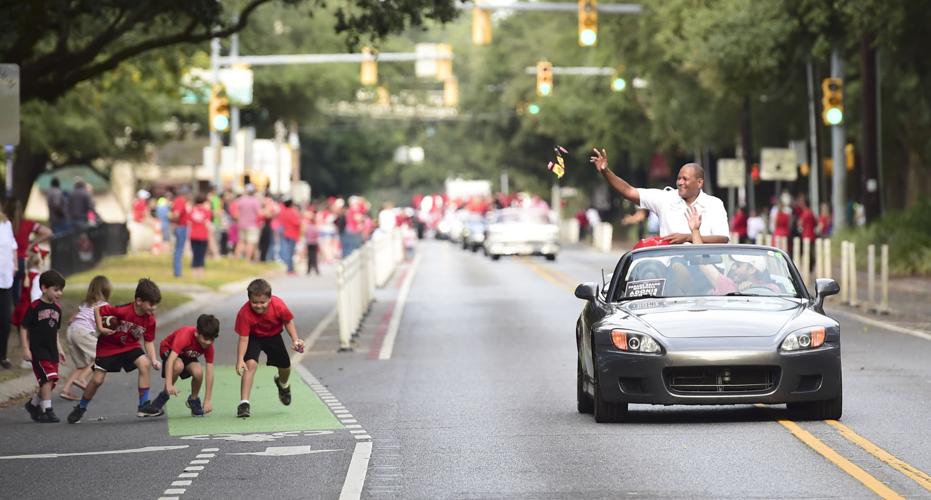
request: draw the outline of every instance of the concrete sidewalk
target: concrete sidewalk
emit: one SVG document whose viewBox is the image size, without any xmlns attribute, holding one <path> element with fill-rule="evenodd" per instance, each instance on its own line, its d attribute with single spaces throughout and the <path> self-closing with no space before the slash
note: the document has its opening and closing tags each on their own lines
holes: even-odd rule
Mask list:
<svg viewBox="0 0 931 500">
<path fill-rule="evenodd" d="M 829 298 L 826 305 L 846 312 L 855 314 L 903 328 L 931 334 L 931 278 L 921 277 L 906 277 L 894 278 L 890 277 L 889 282 L 888 313 L 880 314 L 874 310 L 881 300 L 879 278 L 877 273 L 875 289 L 875 303 L 869 303 L 867 273 L 860 270 L 857 274 L 857 306 L 841 304 L 839 296 Z M 839 283 L 840 268 L 836 267 L 834 274 Z"/>
</svg>

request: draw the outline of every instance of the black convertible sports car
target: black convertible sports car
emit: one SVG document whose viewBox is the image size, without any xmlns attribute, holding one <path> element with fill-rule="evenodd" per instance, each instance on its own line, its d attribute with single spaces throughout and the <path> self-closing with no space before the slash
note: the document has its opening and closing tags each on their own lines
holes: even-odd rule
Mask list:
<svg viewBox="0 0 931 500">
<path fill-rule="evenodd" d="M 812 419 L 839 419 L 842 412 L 842 389 L 840 332 L 838 323 L 824 314 L 822 301 L 840 290 L 833 279 L 817 279 L 815 296 L 810 295 L 790 258 L 777 248 L 748 245 L 676 245 L 637 249 L 622 256 L 612 274 L 601 283 L 580 283 L 574 294 L 586 302 L 576 326 L 578 359 L 577 396 L 579 413 L 593 413 L 597 422 L 624 421 L 629 403 L 699 405 L 782 403 Z"/>
</svg>

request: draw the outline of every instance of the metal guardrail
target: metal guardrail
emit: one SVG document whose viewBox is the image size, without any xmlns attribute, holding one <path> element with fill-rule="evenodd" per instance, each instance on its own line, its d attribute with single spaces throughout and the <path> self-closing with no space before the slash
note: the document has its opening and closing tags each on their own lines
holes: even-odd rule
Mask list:
<svg viewBox="0 0 931 500">
<path fill-rule="evenodd" d="M 72 230 L 55 235 L 50 242 L 51 252 L 51 267 L 66 276 L 94 268 L 106 256 L 126 255 L 129 241 L 129 233 L 125 224 L 114 224 L 106 223 Z"/>
<path fill-rule="evenodd" d="M 398 229 L 387 233 L 377 233 L 374 237 L 341 261 L 337 268 L 339 333 L 340 351 L 352 351 L 352 337 L 357 335 L 358 330 L 374 299 L 375 288 L 384 286 L 404 258 L 404 248 L 402 234 Z"/>
</svg>

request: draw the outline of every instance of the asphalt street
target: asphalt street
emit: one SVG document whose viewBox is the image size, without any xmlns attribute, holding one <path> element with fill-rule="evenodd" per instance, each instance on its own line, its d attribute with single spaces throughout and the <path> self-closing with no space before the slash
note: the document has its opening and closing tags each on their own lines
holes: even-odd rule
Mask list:
<svg viewBox="0 0 931 500">
<path fill-rule="evenodd" d="M 597 281 L 612 270 L 617 257 L 578 247 L 564 250 L 556 262 L 527 258 L 504 258 L 496 262 L 444 242 L 422 242 L 416 270 L 410 262 L 379 294 L 353 353 L 336 353 L 336 322 L 324 322 L 336 304 L 333 269 L 320 278 L 275 278 L 274 290 L 294 309 L 302 336 L 318 335 L 294 372 L 295 404 L 286 409 L 276 401 L 269 371 L 259 375 L 254 392 L 264 394 L 266 402 L 254 405 L 252 421 L 233 420 L 236 380 L 230 375 L 235 349 L 232 321 L 245 299 L 244 291 L 204 308 L 220 317 L 222 331 L 218 346 L 218 372 L 224 371 L 226 402 L 205 418 L 193 422 L 177 400 L 169 409 L 170 418 L 136 419 L 135 375 L 110 376 L 81 424 L 33 424 L 19 404 L 0 411 L 0 470 L 4 498 L 341 498 L 389 498 L 810 498 L 931 497 L 931 414 L 931 341 L 878 328 L 842 316 L 845 409 L 841 422 L 791 422 L 784 406 L 667 407 L 632 404 L 630 422 L 603 425 L 576 411 L 574 327 L 582 303 L 571 294 L 578 281 Z M 402 278 L 413 279 L 390 360 L 376 357 Z M 56 410 L 63 419 L 69 406 L 55 399 Z M 165 336 L 177 325 L 159 325 L 159 340 Z"/>
</svg>

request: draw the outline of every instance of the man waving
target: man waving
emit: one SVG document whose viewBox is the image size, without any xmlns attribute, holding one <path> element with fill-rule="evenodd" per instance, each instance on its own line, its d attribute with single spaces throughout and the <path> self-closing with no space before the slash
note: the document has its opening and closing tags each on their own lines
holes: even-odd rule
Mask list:
<svg viewBox="0 0 931 500">
<path fill-rule="evenodd" d="M 701 215 L 700 233 L 704 243 L 729 243 L 729 228 L 726 210 L 721 200 L 702 191 L 704 183 L 704 170 L 698 163 L 687 163 L 680 168 L 676 184 L 677 189 L 657 189 L 635 188 L 612 172 L 608 167 L 607 151 L 594 148 L 594 155 L 589 159 L 609 184 L 626 199 L 638 206 L 654 212 L 660 220 L 660 237 L 671 244 L 693 242 L 687 216 L 689 208 L 695 208 Z"/>
</svg>

